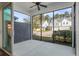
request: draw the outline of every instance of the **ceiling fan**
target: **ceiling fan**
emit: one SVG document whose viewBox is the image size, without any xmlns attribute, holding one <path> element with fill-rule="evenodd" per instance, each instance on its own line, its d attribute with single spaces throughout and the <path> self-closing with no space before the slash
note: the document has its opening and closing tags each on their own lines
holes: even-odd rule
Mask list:
<svg viewBox="0 0 79 59">
<path fill-rule="evenodd" d="M 36 4 L 32 6 L 29 8 L 34 8 L 32 7 L 37 6 L 38 10 L 40 10 L 40 6 L 46 8 L 47 8 L 47 5 L 40 4 L 42 3 L 40 2 L 32 2 L 32 3 Z"/>
</svg>

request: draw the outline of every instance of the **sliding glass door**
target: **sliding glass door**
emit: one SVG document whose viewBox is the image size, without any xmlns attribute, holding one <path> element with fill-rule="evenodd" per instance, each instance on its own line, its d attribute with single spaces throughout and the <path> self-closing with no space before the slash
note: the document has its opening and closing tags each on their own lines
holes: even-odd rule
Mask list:
<svg viewBox="0 0 79 59">
<path fill-rule="evenodd" d="M 3 38 L 2 43 L 3 47 L 2 45 L 3 49 L 4 49 L 9 53 L 13 52 L 12 51 L 12 46 L 11 48 L 12 43 L 11 45 L 12 41 L 11 37 L 12 35 L 12 12 L 11 3 L 9 4 L 3 8 Z"/>
<path fill-rule="evenodd" d="M 41 40 L 41 15 L 35 15 L 37 16 L 33 16 L 32 23 L 32 32 L 33 30 L 32 38 L 37 40 Z"/>
<path fill-rule="evenodd" d="M 71 46 L 72 40 L 72 18 L 71 20 L 72 16 L 71 18 L 72 12 L 72 8 L 69 8 L 65 9 L 54 11 L 54 40 L 55 42 L 59 42 L 59 43 L 63 42 L 63 44 L 70 44 Z"/>
<path fill-rule="evenodd" d="M 42 15 L 42 40 L 44 41 L 48 41 L 52 42 L 53 40 L 52 35 L 53 37 L 53 12 L 49 12 L 51 13 L 46 13 Z"/>
</svg>

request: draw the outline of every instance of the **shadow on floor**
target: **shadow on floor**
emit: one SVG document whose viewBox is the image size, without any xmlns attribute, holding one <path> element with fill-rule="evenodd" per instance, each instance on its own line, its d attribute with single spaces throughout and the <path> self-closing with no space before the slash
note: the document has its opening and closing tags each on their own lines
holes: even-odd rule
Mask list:
<svg viewBox="0 0 79 59">
<path fill-rule="evenodd" d="M 0 49 L 0 56 L 10 56 L 4 52 L 4 51 Z"/>
</svg>

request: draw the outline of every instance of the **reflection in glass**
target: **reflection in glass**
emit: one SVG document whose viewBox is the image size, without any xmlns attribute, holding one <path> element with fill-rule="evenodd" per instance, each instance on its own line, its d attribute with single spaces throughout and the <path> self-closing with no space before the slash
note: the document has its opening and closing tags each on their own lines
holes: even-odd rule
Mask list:
<svg viewBox="0 0 79 59">
<path fill-rule="evenodd" d="M 3 26 L 4 24 L 3 29 L 3 39 L 4 37 L 3 42 L 3 48 L 9 52 L 10 54 L 11 52 L 11 38 L 12 30 L 11 17 L 11 8 L 9 7 L 5 7 L 3 10 Z"/>
<path fill-rule="evenodd" d="M 33 31 L 33 36 L 32 34 L 33 39 L 41 40 L 41 16 L 39 15 L 35 15 L 37 16 L 33 16 L 33 25 L 32 23 Z"/>
</svg>

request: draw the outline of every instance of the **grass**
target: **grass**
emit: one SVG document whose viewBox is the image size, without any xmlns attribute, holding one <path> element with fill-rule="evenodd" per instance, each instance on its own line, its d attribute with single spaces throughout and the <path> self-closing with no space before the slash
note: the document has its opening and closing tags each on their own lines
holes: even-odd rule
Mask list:
<svg viewBox="0 0 79 59">
<path fill-rule="evenodd" d="M 53 42 L 66 45 L 71 46 L 72 45 L 71 42 L 71 38 L 66 38 L 66 40 L 64 40 L 64 38 L 62 36 L 58 37 L 60 36 L 55 36 L 54 39 L 54 41 L 52 37 L 44 37 L 33 35 L 33 39 L 40 40 L 48 42 Z"/>
</svg>

